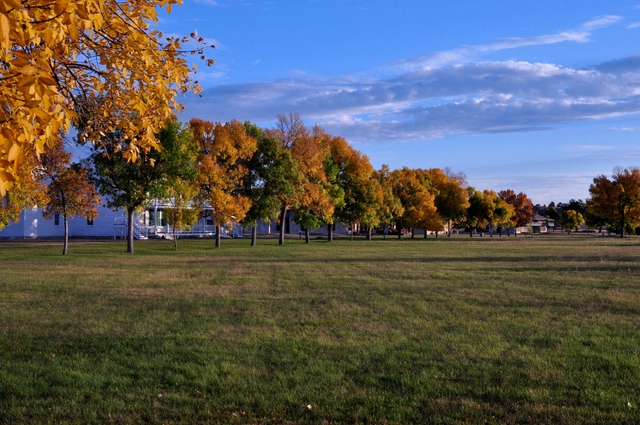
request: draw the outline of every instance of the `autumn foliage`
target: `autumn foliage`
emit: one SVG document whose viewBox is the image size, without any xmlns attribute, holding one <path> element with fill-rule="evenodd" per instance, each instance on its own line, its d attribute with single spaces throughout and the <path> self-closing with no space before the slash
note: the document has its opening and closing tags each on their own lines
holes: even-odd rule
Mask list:
<svg viewBox="0 0 640 425">
<path fill-rule="evenodd" d="M 175 98 L 179 93 L 198 89 L 197 83 L 190 83 L 190 72 L 181 43 L 193 39 L 199 44 L 191 53 L 203 53 L 202 39 L 195 34 L 185 39 L 164 38 L 163 34 L 149 28 L 158 21 L 157 9 L 162 7 L 169 11 L 180 0 L 139 0 L 126 2 L 114 0 L 51 1 L 45 0 L 3 0 L 0 5 L 0 198 L 19 181 L 21 167 L 29 165 L 26 156 L 43 154 L 48 146 L 52 148 L 60 133 L 70 128 L 82 103 L 92 105 L 92 118 L 84 124 L 86 138 L 98 142 L 104 128 L 101 119 L 109 116 L 108 131 L 118 129 L 128 143 L 124 157 L 135 159 L 140 151 L 159 146 L 156 136 L 163 122 L 182 108 Z M 113 111 L 128 111 L 114 118 Z"/>
</svg>

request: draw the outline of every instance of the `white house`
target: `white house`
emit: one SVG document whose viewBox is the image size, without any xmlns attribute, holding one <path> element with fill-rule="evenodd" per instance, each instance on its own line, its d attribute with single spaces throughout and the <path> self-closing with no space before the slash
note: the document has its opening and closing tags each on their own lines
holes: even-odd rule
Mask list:
<svg viewBox="0 0 640 425">
<path fill-rule="evenodd" d="M 98 208 L 99 214 L 93 221 L 77 217 L 69 220 L 69 237 L 104 238 L 125 239 L 127 234 L 127 216 L 123 210 L 113 211 L 105 205 L 107 201 L 103 200 L 103 205 Z M 11 224 L 0 231 L 0 238 L 22 239 L 39 238 L 55 238 L 64 236 L 64 228 L 63 217 L 58 215 L 54 220 L 44 220 L 41 208 L 35 207 L 22 212 L 18 223 Z M 150 237 L 163 238 L 173 238 L 172 228 L 166 223 L 165 210 L 172 205 L 160 200 L 155 200 L 140 214 L 136 214 L 134 224 L 134 238 L 139 239 L 146 239 Z M 188 231 L 179 231 L 179 237 L 210 237 L 215 235 L 216 230 L 214 220 L 210 217 L 203 217 Z M 251 233 L 251 228 L 244 229 L 236 224 L 231 228 L 222 228 L 221 237 L 232 238 L 242 238 L 244 233 Z M 302 227 L 293 221 L 294 213 L 289 211 L 285 220 L 285 233 L 297 234 L 303 231 Z M 280 225 L 275 221 L 269 222 L 258 222 L 258 233 L 277 234 L 280 230 Z M 338 234 L 347 234 L 348 230 L 337 223 L 334 227 L 334 232 Z M 319 229 L 313 230 L 313 234 L 326 234 L 328 229 L 324 226 Z"/>
</svg>

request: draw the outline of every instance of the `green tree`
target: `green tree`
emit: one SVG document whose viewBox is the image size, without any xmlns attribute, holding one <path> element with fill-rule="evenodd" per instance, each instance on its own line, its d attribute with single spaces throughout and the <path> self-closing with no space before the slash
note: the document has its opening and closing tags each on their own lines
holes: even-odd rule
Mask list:
<svg viewBox="0 0 640 425">
<path fill-rule="evenodd" d="M 188 127 L 184 127 L 176 120 L 167 121 L 165 126 L 158 135 L 163 147 L 158 156 L 156 166 L 160 168 L 161 182 L 157 185 L 156 192 L 157 196 L 169 201 L 170 207 L 165 210 L 165 218 L 172 229 L 174 245 L 174 249 L 177 250 L 179 233 L 184 230 L 189 230 L 198 220 L 201 210 L 196 206 L 194 201 L 199 191 L 197 166 L 199 151 L 199 146 Z"/>
<path fill-rule="evenodd" d="M 402 216 L 404 212 L 404 208 L 399 198 L 394 194 L 393 185 L 393 177 L 390 168 L 387 164 L 383 164 L 380 170 L 375 171 L 374 177 L 378 182 L 382 191 L 382 202 L 377 206 L 378 221 L 384 227 L 383 236 L 386 240 L 386 235 L 389 227 L 393 226 Z"/>
<path fill-rule="evenodd" d="M 252 225 L 252 236 L 251 245 L 255 247 L 257 240 L 257 220 L 269 222 L 278 218 L 280 212 L 283 207 L 283 200 L 294 198 L 300 190 L 299 182 L 301 177 L 297 167 L 297 163 L 293 160 L 290 150 L 283 147 L 281 141 L 274 137 L 266 135 L 262 129 L 247 121 L 244 125 L 248 133 L 257 140 L 257 149 L 250 161 L 248 167 L 249 172 L 245 176 L 243 183 L 243 193 L 252 200 L 252 204 L 246 214 L 244 222 Z"/>
</svg>

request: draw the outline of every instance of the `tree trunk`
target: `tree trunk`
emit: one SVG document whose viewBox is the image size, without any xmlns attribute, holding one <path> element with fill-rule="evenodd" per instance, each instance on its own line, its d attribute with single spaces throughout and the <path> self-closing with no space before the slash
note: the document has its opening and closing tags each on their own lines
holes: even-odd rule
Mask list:
<svg viewBox="0 0 640 425">
<path fill-rule="evenodd" d="M 427 239 L 427 233 L 428 231 L 425 227 L 424 232 L 424 239 Z"/>
<path fill-rule="evenodd" d="M 388 226 L 386 225 L 384 225 L 383 232 L 383 240 L 386 240 L 386 238 L 388 231 Z"/>
<path fill-rule="evenodd" d="M 625 221 L 624 212 L 622 217 L 621 224 L 621 233 L 620 237 L 623 238 L 624 238 L 625 228 Z"/>
<path fill-rule="evenodd" d="M 473 233 L 474 229 L 472 228 L 470 231 L 470 237 L 472 238 L 473 237 Z"/>
<path fill-rule="evenodd" d="M 333 226 L 330 222 L 328 225 L 327 223 L 328 238 L 328 242 L 332 242 L 333 240 Z"/>
<path fill-rule="evenodd" d="M 354 223 L 351 223 L 351 229 L 350 236 L 350 240 L 353 241 L 354 235 L 355 227 Z"/>
<path fill-rule="evenodd" d="M 280 245 L 284 245 L 285 235 L 285 222 L 287 210 L 287 208 L 282 208 L 281 212 L 280 221 L 279 246 Z"/>
<path fill-rule="evenodd" d="M 133 224 L 134 208 L 129 207 L 127 211 L 128 217 L 128 223 L 127 246 L 127 253 L 129 253 L 133 254 L 134 252 L 134 230 Z"/>
<path fill-rule="evenodd" d="M 305 243 L 308 244 L 310 243 L 310 230 L 307 228 L 305 228 Z"/>
<path fill-rule="evenodd" d="M 257 242 L 257 226 L 254 222 L 254 224 L 252 228 L 252 233 L 251 246 L 256 246 Z"/>
<path fill-rule="evenodd" d="M 67 255 L 68 247 L 69 232 L 68 231 L 68 219 L 66 214 L 63 214 L 64 226 L 64 237 L 63 250 L 62 255 Z"/>
<path fill-rule="evenodd" d="M 449 218 L 448 223 L 448 237 L 451 237 L 451 221 Z"/>
<path fill-rule="evenodd" d="M 401 240 L 402 240 L 402 228 L 400 226 L 399 222 L 397 222 L 396 225 L 398 233 L 398 239 Z"/>
<path fill-rule="evenodd" d="M 217 222 L 216 225 L 216 239 L 215 246 L 216 248 L 220 248 L 221 246 L 221 227 L 220 223 Z"/>
<path fill-rule="evenodd" d="M 514 237 L 517 237 L 517 227 L 514 226 Z"/>
<path fill-rule="evenodd" d="M 371 241 L 372 237 L 372 229 L 373 228 L 369 227 L 367 229 L 367 236 L 366 240 L 369 241 Z"/>
<path fill-rule="evenodd" d="M 435 235 L 436 240 L 439 236 L 438 233 L 440 232 L 436 231 L 435 234 Z"/>
<path fill-rule="evenodd" d="M 177 251 L 177 241 L 178 237 L 176 228 L 173 225 L 173 234 L 174 246 L 174 250 Z"/>
<path fill-rule="evenodd" d="M 414 239 L 415 237 L 415 228 L 412 227 L 411 230 L 411 239 Z"/>
</svg>

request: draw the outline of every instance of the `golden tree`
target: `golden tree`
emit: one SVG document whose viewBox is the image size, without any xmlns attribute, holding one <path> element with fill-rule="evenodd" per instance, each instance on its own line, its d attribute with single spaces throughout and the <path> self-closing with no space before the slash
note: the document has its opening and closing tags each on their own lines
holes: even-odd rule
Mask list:
<svg viewBox="0 0 640 425">
<path fill-rule="evenodd" d="M 424 171 L 429 177 L 431 182 L 430 189 L 431 193 L 435 196 L 434 202 L 439 216 L 448 223 L 448 236 L 451 237 L 451 221 L 456 222 L 464 218 L 466 214 L 466 209 L 469 207 L 466 177 L 461 173 L 454 174 L 448 169 L 443 170 L 438 168 L 433 168 Z"/>
<path fill-rule="evenodd" d="M 243 124 L 235 120 L 225 124 L 217 124 L 197 119 L 189 121 L 195 140 L 200 142 L 202 155 L 198 165 L 198 180 L 201 190 L 200 196 L 201 202 L 209 204 L 217 227 L 216 247 L 220 246 L 221 229 L 223 225 L 231 225 L 242 221 L 251 205 L 251 199 L 243 194 L 243 180 L 248 171 L 248 163 L 257 149 L 257 141 L 248 134 Z"/>
<path fill-rule="evenodd" d="M 2 0 L 0 7 L 0 198 L 20 179 L 20 169 L 29 162 L 24 156 L 44 153 L 47 146 L 52 146 L 60 133 L 68 130 L 75 118 L 79 99 L 92 106 L 92 118 L 84 124 L 87 140 L 99 141 L 104 127 L 93 123 L 110 116 L 108 130 L 119 129 L 127 142 L 125 157 L 135 159 L 139 152 L 158 146 L 156 134 L 165 120 L 182 107 L 176 100 L 178 93 L 199 89 L 198 85 L 190 83 L 190 71 L 181 44 L 193 39 L 198 44 L 190 53 L 203 54 L 203 39 L 194 34 L 182 39 L 164 38 L 161 32 L 149 29 L 158 21 L 158 8 L 163 7 L 168 11 L 182 0 L 135 0 L 126 2 L 115 0 Z M 110 117 L 112 111 L 132 111 L 117 117 Z"/>
</svg>

